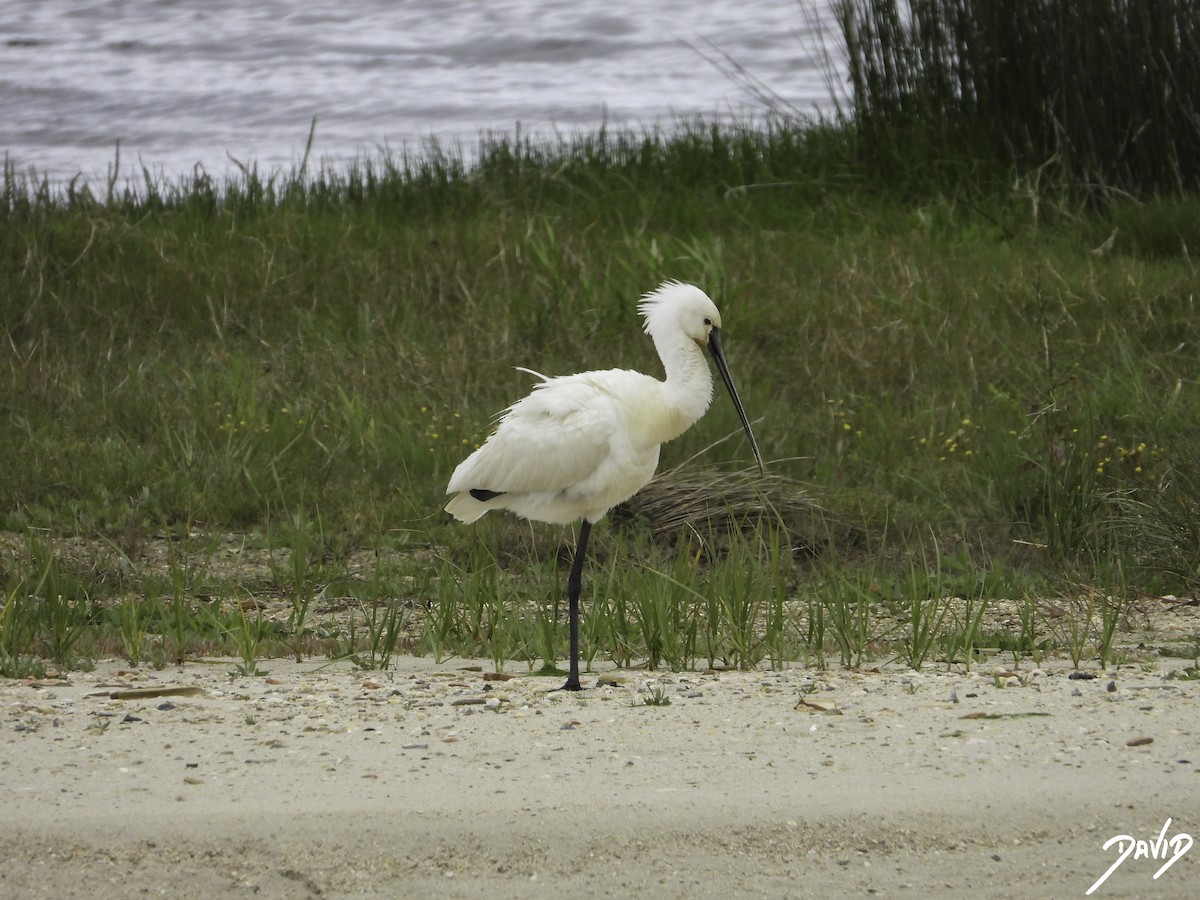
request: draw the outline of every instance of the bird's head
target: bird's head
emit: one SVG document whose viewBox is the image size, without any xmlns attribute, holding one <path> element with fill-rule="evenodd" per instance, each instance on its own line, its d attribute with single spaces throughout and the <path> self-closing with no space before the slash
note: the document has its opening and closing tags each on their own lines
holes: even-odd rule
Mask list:
<svg viewBox="0 0 1200 900">
<path fill-rule="evenodd" d="M 656 290 L 645 294 L 639 303 L 639 311 L 645 320 L 644 331 L 656 340 L 680 333 L 703 347 L 708 347 L 711 333 L 721 326 L 720 313 L 707 294 L 696 286 L 675 281 L 663 282 Z"/>
<path fill-rule="evenodd" d="M 645 320 L 645 331 L 652 338 L 662 355 L 664 348 L 675 346 L 679 336 L 685 337 L 708 349 L 727 388 L 747 436 L 760 471 L 764 469 L 761 455 L 726 362 L 720 337 L 721 317 L 713 301 L 702 290 L 692 285 L 669 280 L 643 297 L 639 304 L 639 310 Z"/>
</svg>

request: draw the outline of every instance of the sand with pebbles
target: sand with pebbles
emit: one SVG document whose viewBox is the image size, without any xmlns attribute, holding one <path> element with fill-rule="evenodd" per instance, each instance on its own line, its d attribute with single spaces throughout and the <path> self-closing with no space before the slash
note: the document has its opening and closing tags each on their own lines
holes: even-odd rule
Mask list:
<svg viewBox="0 0 1200 900">
<path fill-rule="evenodd" d="M 966 673 L 940 670 L 613 673 L 615 682 L 574 695 L 550 690 L 557 683 L 529 675 L 488 681 L 480 667 L 408 658 L 388 673 L 363 673 L 343 664 L 269 662 L 267 677 L 232 677 L 228 660 L 136 672 L 111 661 L 58 682 L 0 682 L 0 790 L 4 811 L 4 897 L 421 897 L 706 896 L 1081 896 L 1118 857 L 1104 842 L 1119 833 L 1145 840 L 1093 896 L 1194 897 L 1200 884 L 1200 848 L 1183 855 L 1155 881 L 1154 838 L 1200 833 L 1200 682 L 1170 678 L 1170 663 L 1129 667 L 1076 680 L 1066 662 L 997 677 L 995 664 Z"/>
</svg>

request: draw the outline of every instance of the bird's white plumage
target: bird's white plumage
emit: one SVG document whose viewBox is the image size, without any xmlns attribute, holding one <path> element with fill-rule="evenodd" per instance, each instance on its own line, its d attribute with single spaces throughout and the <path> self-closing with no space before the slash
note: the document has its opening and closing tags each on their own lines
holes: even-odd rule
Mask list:
<svg viewBox="0 0 1200 900">
<path fill-rule="evenodd" d="M 641 299 L 639 310 L 665 369 L 665 381 L 628 370 L 595 371 L 550 379 L 532 372 L 542 380 L 530 394 L 504 411 L 492 436 L 456 468 L 449 483 L 446 510 L 463 522 L 474 521 L 491 509 L 507 509 L 529 519 L 559 524 L 582 520 L 567 586 L 570 663 L 564 690 L 581 691 L 579 617 L 583 564 L 591 528 L 610 508 L 634 495 L 655 473 L 661 444 L 681 434 L 704 413 L 712 400 L 712 377 L 701 348 L 707 346 L 727 387 L 761 470 L 762 458 L 727 367 L 719 338 L 720 315 L 709 297 L 694 286 L 669 281 Z"/>
<path fill-rule="evenodd" d="M 669 281 L 641 299 L 639 309 L 667 373 L 664 381 L 630 370 L 594 371 L 542 380 L 530 394 L 505 410 L 493 435 L 455 469 L 446 491 L 455 495 L 445 508 L 462 522 L 474 521 L 490 509 L 507 509 L 528 519 L 558 524 L 584 519 L 594 523 L 615 505 L 628 499 L 650 480 L 657 466 L 660 445 L 682 433 L 704 413 L 712 399 L 712 377 L 702 349 L 721 317 L 706 293 L 691 285 Z M 498 495 L 479 501 L 469 493 L 473 488 Z"/>
</svg>

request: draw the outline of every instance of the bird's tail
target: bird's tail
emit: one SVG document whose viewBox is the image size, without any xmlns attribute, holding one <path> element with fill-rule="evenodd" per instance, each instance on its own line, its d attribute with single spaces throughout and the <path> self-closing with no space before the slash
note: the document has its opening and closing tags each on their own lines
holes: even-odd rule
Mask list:
<svg viewBox="0 0 1200 900">
<path fill-rule="evenodd" d="M 488 505 L 476 499 L 466 490 L 455 495 L 446 505 L 444 509 L 462 523 L 470 523 L 475 521 L 485 514 L 489 509 Z"/>
</svg>

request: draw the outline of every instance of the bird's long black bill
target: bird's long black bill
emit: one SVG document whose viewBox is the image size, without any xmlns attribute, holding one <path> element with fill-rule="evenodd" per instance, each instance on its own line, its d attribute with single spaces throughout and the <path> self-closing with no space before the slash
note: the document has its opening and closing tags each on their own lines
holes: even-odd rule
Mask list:
<svg viewBox="0 0 1200 900">
<path fill-rule="evenodd" d="M 720 341 L 718 329 L 713 328 L 709 336 L 708 347 L 733 402 L 750 444 L 753 453 L 761 473 L 765 472 L 763 460 L 749 421 L 728 369 Z"/>
</svg>

